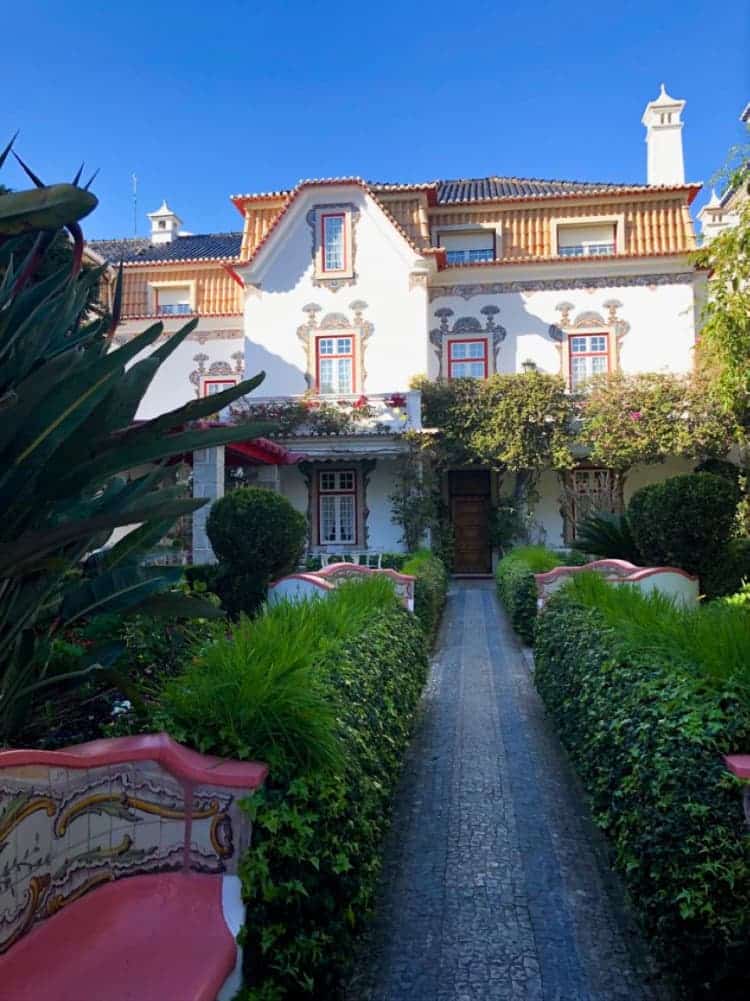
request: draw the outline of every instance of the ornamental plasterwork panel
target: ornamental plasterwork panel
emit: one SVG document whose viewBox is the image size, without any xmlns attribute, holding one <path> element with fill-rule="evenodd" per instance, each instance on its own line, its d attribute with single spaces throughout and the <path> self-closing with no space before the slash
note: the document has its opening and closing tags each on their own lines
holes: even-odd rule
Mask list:
<svg viewBox="0 0 750 1001">
<path fill-rule="evenodd" d="M 352 334 L 355 339 L 355 383 L 358 392 L 363 392 L 367 374 L 364 365 L 367 344 L 374 331 L 374 325 L 364 318 L 364 311 L 368 308 L 368 304 L 362 300 L 355 300 L 349 306 L 352 316 L 339 312 L 327 313 L 318 321 L 318 314 L 322 312 L 322 307 L 315 303 L 306 304 L 301 310 L 307 315 L 307 320 L 297 328 L 296 333 L 305 353 L 305 367 L 304 378 L 309 391 L 315 387 L 316 350 L 315 338 L 319 332 L 340 330 Z"/>
<path fill-rule="evenodd" d="M 623 305 L 619 300 L 609 299 L 602 304 L 607 311 L 606 317 L 594 310 L 583 310 L 573 317 L 572 312 L 575 307 L 572 303 L 564 301 L 556 305 L 555 309 L 560 312 L 560 320 L 558 324 L 551 324 L 548 329 L 549 336 L 556 344 L 560 359 L 560 373 L 567 378 L 569 362 L 569 336 L 589 330 L 605 332 L 610 335 L 610 371 L 619 370 L 619 360 L 622 341 L 631 328 L 629 322 L 618 316 L 618 311 Z"/>
<path fill-rule="evenodd" d="M 239 340 L 243 338 L 243 330 L 238 328 L 230 328 L 210 330 L 201 330 L 199 326 L 196 330 L 192 331 L 186 339 L 202 345 L 209 341 L 218 340 Z M 113 341 L 116 345 L 120 346 L 130 341 L 141 333 L 145 327 L 131 332 L 119 332 L 114 336 Z M 157 341 L 165 341 L 176 333 L 176 329 L 169 329 L 158 336 Z"/>
<path fill-rule="evenodd" d="M 312 284 L 316 287 L 326 288 L 330 291 L 335 292 L 345 287 L 356 285 L 357 280 L 356 265 L 357 244 L 356 235 L 356 229 L 360 215 L 359 209 L 352 203 L 324 203 L 313 205 L 306 215 L 306 221 L 311 230 L 312 244 L 313 273 Z M 351 274 L 342 276 L 326 277 L 318 271 L 318 256 L 320 252 L 320 235 L 319 216 L 320 212 L 331 213 L 341 212 L 346 213 L 348 222 L 348 232 L 351 244 L 350 252 L 351 258 L 349 263 Z"/>
<path fill-rule="evenodd" d="M 477 283 L 447 286 L 433 286 L 429 288 L 429 300 L 433 301 L 441 297 L 458 297 L 467 300 L 477 295 L 493 295 L 516 292 L 583 290 L 592 290 L 610 287 L 646 287 L 650 289 L 663 285 L 682 284 L 692 284 L 694 277 L 693 272 L 686 273 L 596 277 L 557 279 L 534 279 L 504 282 Z"/>
<path fill-rule="evenodd" d="M 204 353 L 199 353 L 193 357 L 193 361 L 197 363 L 197 368 L 192 371 L 188 378 L 194 389 L 196 397 L 200 397 L 201 380 L 206 377 L 223 377 L 241 379 L 244 373 L 245 358 L 243 350 L 232 353 L 231 358 L 234 363 L 234 368 L 225 360 L 212 362 L 207 368 L 205 363 L 209 361 L 209 356 Z"/>
<path fill-rule="evenodd" d="M 484 325 L 479 318 L 471 316 L 458 317 L 451 325 L 450 320 L 455 311 L 445 306 L 435 310 L 435 316 L 440 320 L 440 326 L 429 331 L 429 338 L 438 362 L 438 377 L 443 378 L 447 340 L 452 336 L 469 334 L 470 335 L 487 336 L 490 341 L 495 371 L 498 371 L 498 358 L 500 346 L 507 335 L 506 329 L 495 322 L 495 317 L 500 311 L 496 305 L 487 305 L 481 308 L 480 313 L 484 318 Z"/>
</svg>

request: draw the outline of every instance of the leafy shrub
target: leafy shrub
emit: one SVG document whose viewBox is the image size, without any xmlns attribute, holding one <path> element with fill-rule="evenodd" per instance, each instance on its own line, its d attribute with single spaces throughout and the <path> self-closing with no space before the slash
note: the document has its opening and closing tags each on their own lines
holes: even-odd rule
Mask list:
<svg viewBox="0 0 750 1001">
<path fill-rule="evenodd" d="M 750 842 L 744 827 L 739 786 L 723 766 L 721 755 L 750 747 L 750 726 L 746 701 L 732 684 L 707 688 L 690 664 L 660 651 L 647 650 L 607 624 L 597 609 L 581 607 L 564 592 L 551 599 L 537 626 L 535 680 L 539 690 L 589 794 L 596 823 L 606 831 L 614 849 L 614 865 L 624 878 L 634 907 L 658 956 L 681 982 L 680 998 L 733 1000 L 747 997 L 746 975 L 750 929 Z"/>
<path fill-rule="evenodd" d="M 498 563 L 496 571 L 496 584 L 499 597 L 509 615 L 514 631 L 528 644 L 534 643 L 534 631 L 537 612 L 537 592 L 534 574 L 543 573 L 562 565 L 580 565 L 586 562 L 586 558 L 580 553 L 564 552 L 558 553 L 541 546 L 524 546 L 514 549 Z"/>
<path fill-rule="evenodd" d="M 402 567 L 403 573 L 415 576 L 415 613 L 419 619 L 429 640 L 432 641 L 435 637 L 446 598 L 448 586 L 448 575 L 444 564 L 428 550 L 421 550 L 409 557 Z"/>
<path fill-rule="evenodd" d="M 633 495 L 628 506 L 628 518 L 636 543 L 647 564 L 676 566 L 701 577 L 710 572 L 712 564 L 726 549 L 732 533 L 735 514 L 740 497 L 738 487 L 725 478 L 709 473 L 693 473 L 674 477 L 642 488 Z"/>
<path fill-rule="evenodd" d="M 701 579 L 702 589 L 706 596 L 710 598 L 727 596 L 733 594 L 741 588 L 743 581 L 750 580 L 750 539 L 738 539 L 730 541 L 723 553 L 717 553 L 714 560 Z"/>
<path fill-rule="evenodd" d="M 274 491 L 256 487 L 240 487 L 214 502 L 207 520 L 206 530 L 220 565 L 215 584 L 224 606 L 230 614 L 253 613 L 263 601 L 270 581 L 293 570 L 301 558 L 306 541 L 307 525 L 305 517 L 293 508 L 288 500 Z"/>
<path fill-rule="evenodd" d="M 593 555 L 599 558 L 621 559 L 640 566 L 643 559 L 634 539 L 628 518 L 625 514 L 614 514 L 599 512 L 588 516 L 576 526 L 576 540 L 572 544 L 573 550 Z"/>
<path fill-rule="evenodd" d="M 353 938 L 369 917 L 379 872 L 381 842 L 389 824 L 390 804 L 427 670 L 423 634 L 415 618 L 399 606 L 386 580 L 374 579 L 342 586 L 325 600 L 294 606 L 278 605 L 251 623 L 242 623 L 245 659 L 234 655 L 225 647 L 221 655 L 203 658 L 167 689 L 163 718 L 173 735 L 203 750 L 245 759 L 258 758 L 274 762 L 267 786 L 248 801 L 247 807 L 254 824 L 252 847 L 240 864 L 248 920 L 244 940 L 249 997 L 255 1001 L 304 996 L 331 997 L 351 958 Z M 280 723 L 289 703 L 274 707 L 273 693 L 287 684 L 279 664 L 291 663 L 299 688 L 314 690 L 313 725 L 306 731 L 296 724 L 296 739 L 279 724 L 275 730 L 255 706 L 259 697 Z M 319 753 L 314 746 L 323 724 L 331 726 L 339 750 L 317 769 L 305 770 L 303 748 L 311 765 Z"/>
</svg>

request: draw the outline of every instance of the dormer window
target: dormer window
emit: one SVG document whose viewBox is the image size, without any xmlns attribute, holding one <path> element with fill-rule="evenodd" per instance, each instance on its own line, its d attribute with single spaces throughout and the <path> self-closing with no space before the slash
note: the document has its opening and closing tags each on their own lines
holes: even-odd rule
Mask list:
<svg viewBox="0 0 750 1001">
<path fill-rule="evenodd" d="M 354 228 L 359 216 L 359 210 L 352 203 L 315 205 L 307 214 L 307 221 L 313 233 L 313 256 L 314 268 L 313 283 L 322 287 L 327 287 L 334 291 L 346 286 L 355 285 L 356 246 L 354 238 Z"/>
<path fill-rule="evenodd" d="M 162 316 L 183 315 L 189 315 L 197 312 L 195 299 L 196 289 L 196 282 L 192 281 L 177 281 L 149 282 L 149 314 Z"/>
<path fill-rule="evenodd" d="M 473 264 L 494 261 L 497 255 L 497 234 L 495 229 L 482 227 L 460 228 L 456 226 L 439 230 L 436 234 L 436 242 L 438 246 L 443 247 L 446 251 L 447 265 Z"/>
<path fill-rule="evenodd" d="M 321 238 L 323 262 L 323 271 L 327 273 L 339 273 L 346 270 L 346 237 L 345 230 L 346 218 L 345 213 L 337 213 L 333 214 L 323 214 L 321 220 L 322 234 Z"/>
<path fill-rule="evenodd" d="M 616 225 L 610 222 L 602 224 L 598 223 L 583 225 L 570 225 L 558 224 L 557 231 L 557 251 L 559 256 L 570 257 L 584 257 L 614 254 L 616 250 Z"/>
</svg>

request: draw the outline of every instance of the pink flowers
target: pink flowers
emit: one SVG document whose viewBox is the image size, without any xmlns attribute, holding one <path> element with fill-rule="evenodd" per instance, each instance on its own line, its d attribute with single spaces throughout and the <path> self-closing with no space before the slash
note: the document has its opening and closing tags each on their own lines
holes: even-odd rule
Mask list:
<svg viewBox="0 0 750 1001">
<path fill-rule="evenodd" d="M 641 411 L 630 411 L 628 415 L 631 421 L 640 421 L 642 416 Z"/>
</svg>

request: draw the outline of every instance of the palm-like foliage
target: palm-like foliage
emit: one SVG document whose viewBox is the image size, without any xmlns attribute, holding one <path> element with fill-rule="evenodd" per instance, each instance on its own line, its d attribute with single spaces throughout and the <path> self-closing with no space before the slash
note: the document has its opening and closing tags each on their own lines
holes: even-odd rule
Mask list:
<svg viewBox="0 0 750 1001">
<path fill-rule="evenodd" d="M 164 335 L 159 322 L 118 348 L 112 346 L 111 336 L 120 310 L 122 274 L 118 276 L 113 317 L 88 318 L 85 310 L 94 284 L 102 279 L 102 269 L 80 270 L 81 233 L 76 220 L 90 211 L 92 195 L 74 184 L 45 187 L 29 172 L 37 188 L 0 196 L 0 678 L 0 743 L 8 740 L 37 692 L 65 679 L 50 674 L 50 646 L 53 636 L 72 622 L 100 613 L 141 611 L 171 615 L 204 614 L 211 606 L 188 606 L 168 589 L 182 574 L 178 569 L 140 567 L 139 556 L 159 539 L 176 518 L 206 503 L 200 499 L 187 499 L 170 483 L 170 458 L 260 433 L 264 425 L 199 429 L 190 424 L 208 416 L 260 384 L 262 374 L 209 399 L 196 400 L 152 420 L 135 423 L 136 411 L 157 370 L 194 328 L 193 320 L 144 358 L 135 359 Z M 46 249 L 63 226 L 74 236 L 73 266 L 33 281 Z M 114 546 L 87 577 L 78 570 L 84 556 L 101 545 L 115 527 L 140 524 L 140 528 Z M 112 662 L 118 650 L 95 650 L 76 677 Z M 20 235 L 39 232 L 32 251 L 19 260 Z M 149 470 L 124 476 L 138 467 Z"/>
<path fill-rule="evenodd" d="M 636 544 L 626 514 L 592 513 L 576 526 L 576 540 L 570 545 L 573 549 L 604 558 L 625 560 L 637 565 L 642 562 L 642 557 Z"/>
</svg>

